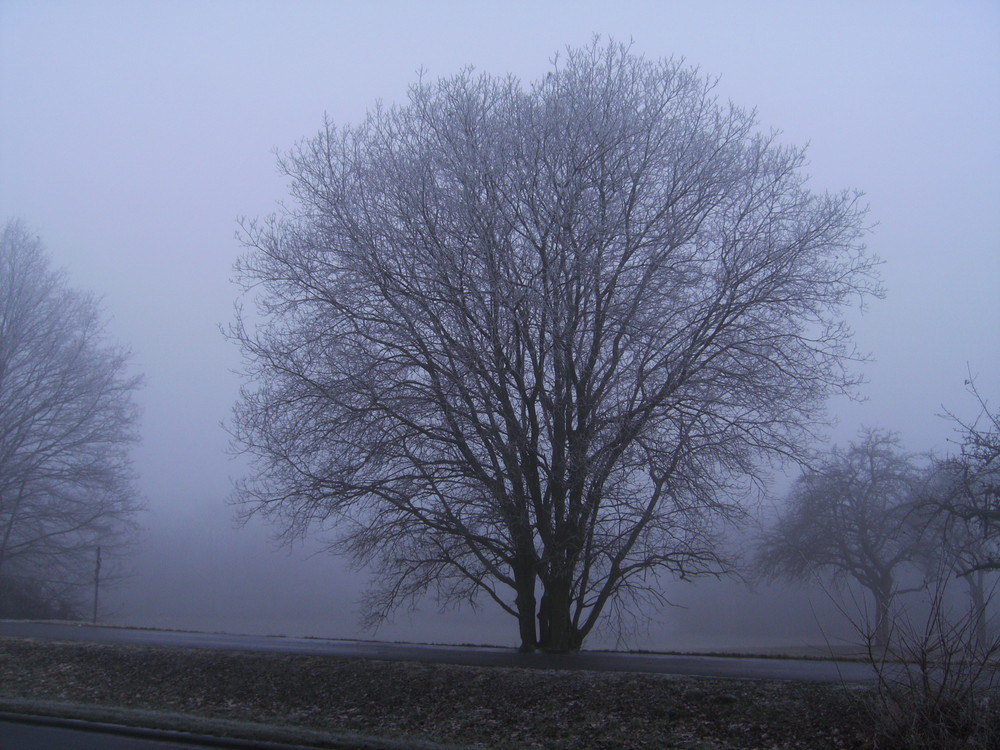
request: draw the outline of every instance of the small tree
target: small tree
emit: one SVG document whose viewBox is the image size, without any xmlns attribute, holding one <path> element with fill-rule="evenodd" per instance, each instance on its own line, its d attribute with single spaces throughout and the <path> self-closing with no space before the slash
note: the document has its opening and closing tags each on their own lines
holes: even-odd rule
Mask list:
<svg viewBox="0 0 1000 750">
<path fill-rule="evenodd" d="M 259 307 L 255 329 L 240 315 L 231 333 L 244 352 L 249 380 L 233 418 L 236 444 L 256 459 L 254 474 L 237 489 L 246 512 L 270 515 L 290 537 L 318 527 L 338 529 L 334 547 L 379 571 L 369 610 L 375 619 L 431 589 L 446 603 L 488 596 L 518 620 L 522 648 L 577 649 L 607 608 L 621 612 L 645 597 L 660 598 L 657 576 L 717 573 L 727 569 L 712 536 L 719 522 L 740 517 L 747 482 L 764 455 L 797 454 L 828 393 L 849 391 L 854 382 L 843 366 L 853 353 L 841 306 L 877 291 L 873 260 L 860 243 L 866 215 L 856 194 L 814 195 L 804 187 L 803 152 L 757 133 L 753 113 L 714 100 L 710 83 L 675 61 L 644 61 L 625 48 L 595 44 L 559 59 L 547 77 L 526 90 L 515 79 L 465 74 L 412 87 L 408 105 L 376 110 L 357 128 L 327 126 L 282 161 L 296 204 L 279 218 L 245 225 L 246 254 L 237 272 Z"/>
<path fill-rule="evenodd" d="M 898 594 L 917 589 L 901 589 L 898 585 L 898 572 L 903 565 L 914 560 L 920 552 L 920 530 L 912 513 L 921 476 L 914 457 L 900 451 L 896 436 L 883 431 L 868 430 L 845 450 L 835 449 L 814 468 L 808 470 L 797 479 L 776 524 L 764 535 L 759 547 L 758 566 L 767 577 L 801 579 L 820 571 L 830 571 L 838 578 L 854 580 L 870 592 L 875 604 L 875 641 L 882 646 L 887 644 L 891 619 L 892 602 Z"/>
<path fill-rule="evenodd" d="M 0 232 L 0 612 L 13 617 L 24 608 L 13 608 L 14 601 L 33 602 L 31 608 L 67 610 L 80 588 L 92 580 L 94 550 L 97 543 L 112 550 L 126 539 L 137 505 L 128 449 L 136 439 L 137 408 L 132 399 L 140 380 L 127 372 L 127 352 L 107 343 L 98 306 L 93 297 L 68 289 L 63 276 L 51 270 L 38 240 L 30 236 L 19 222 L 11 221 Z"/>
</svg>

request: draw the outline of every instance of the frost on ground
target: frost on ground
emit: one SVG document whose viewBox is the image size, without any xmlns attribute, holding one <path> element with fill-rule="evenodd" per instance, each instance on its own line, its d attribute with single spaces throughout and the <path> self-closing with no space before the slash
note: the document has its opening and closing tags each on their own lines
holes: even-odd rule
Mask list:
<svg viewBox="0 0 1000 750">
<path fill-rule="evenodd" d="M 43 642 L 0 638 L 0 701 L 11 699 L 122 707 L 238 722 L 245 721 L 322 731 L 495 748 L 865 748 L 865 712 L 859 710 L 859 688 L 801 683 L 721 680 L 628 673 L 550 671 L 389 662 L 328 657 Z"/>
</svg>

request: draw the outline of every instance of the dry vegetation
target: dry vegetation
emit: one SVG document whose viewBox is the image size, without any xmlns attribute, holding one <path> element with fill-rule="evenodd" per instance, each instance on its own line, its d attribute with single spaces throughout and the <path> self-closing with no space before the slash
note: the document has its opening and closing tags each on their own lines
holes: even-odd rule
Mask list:
<svg viewBox="0 0 1000 750">
<path fill-rule="evenodd" d="M 860 690 L 831 685 L 682 678 L 643 674 L 547 671 L 386 662 L 325 657 L 42 642 L 0 638 L 0 701 L 13 699 L 107 706 L 343 733 L 494 748 L 866 748 L 864 714 L 857 710 Z"/>
</svg>

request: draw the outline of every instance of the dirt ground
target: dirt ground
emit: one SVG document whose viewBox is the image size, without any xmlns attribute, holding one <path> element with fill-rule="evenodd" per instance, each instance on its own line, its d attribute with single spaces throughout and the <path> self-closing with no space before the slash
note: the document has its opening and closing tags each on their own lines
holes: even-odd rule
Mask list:
<svg viewBox="0 0 1000 750">
<path fill-rule="evenodd" d="M 0 698 L 123 708 L 333 732 L 493 748 L 866 748 L 862 688 L 797 683 L 680 678 L 647 674 L 547 671 L 386 662 L 340 658 L 43 642 L 0 638 Z"/>
</svg>

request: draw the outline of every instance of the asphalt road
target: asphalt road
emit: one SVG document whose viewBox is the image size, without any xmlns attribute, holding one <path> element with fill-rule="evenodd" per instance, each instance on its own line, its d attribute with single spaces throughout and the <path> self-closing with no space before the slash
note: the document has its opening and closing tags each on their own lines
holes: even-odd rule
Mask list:
<svg viewBox="0 0 1000 750">
<path fill-rule="evenodd" d="M 83 730 L 59 726 L 51 726 L 15 721 L 0 721 L 0 750 L 176 750 L 202 748 L 207 746 L 185 743 L 171 742 L 87 729 Z"/>
<path fill-rule="evenodd" d="M 306 746 L 265 741 L 237 739 L 219 735 L 204 735 L 55 717 L 12 714 L 0 711 L 0 750 L 268 750 L 315 750 L 315 746 Z M 337 747 L 341 750 L 374 750 L 379 747 L 398 749 L 402 747 L 396 743 L 364 742 L 355 743 L 345 740 L 335 743 L 331 740 L 330 747 Z"/>
<path fill-rule="evenodd" d="M 168 647 L 289 653 L 400 661 L 431 662 L 468 665 L 547 669 L 637 672 L 736 679 L 783 680 L 810 682 L 869 682 L 875 678 L 872 668 L 862 663 L 816 660 L 754 658 L 583 651 L 569 654 L 521 653 L 513 649 L 403 644 L 379 642 L 184 632 L 0 620 L 0 637 L 10 637 Z"/>
</svg>

